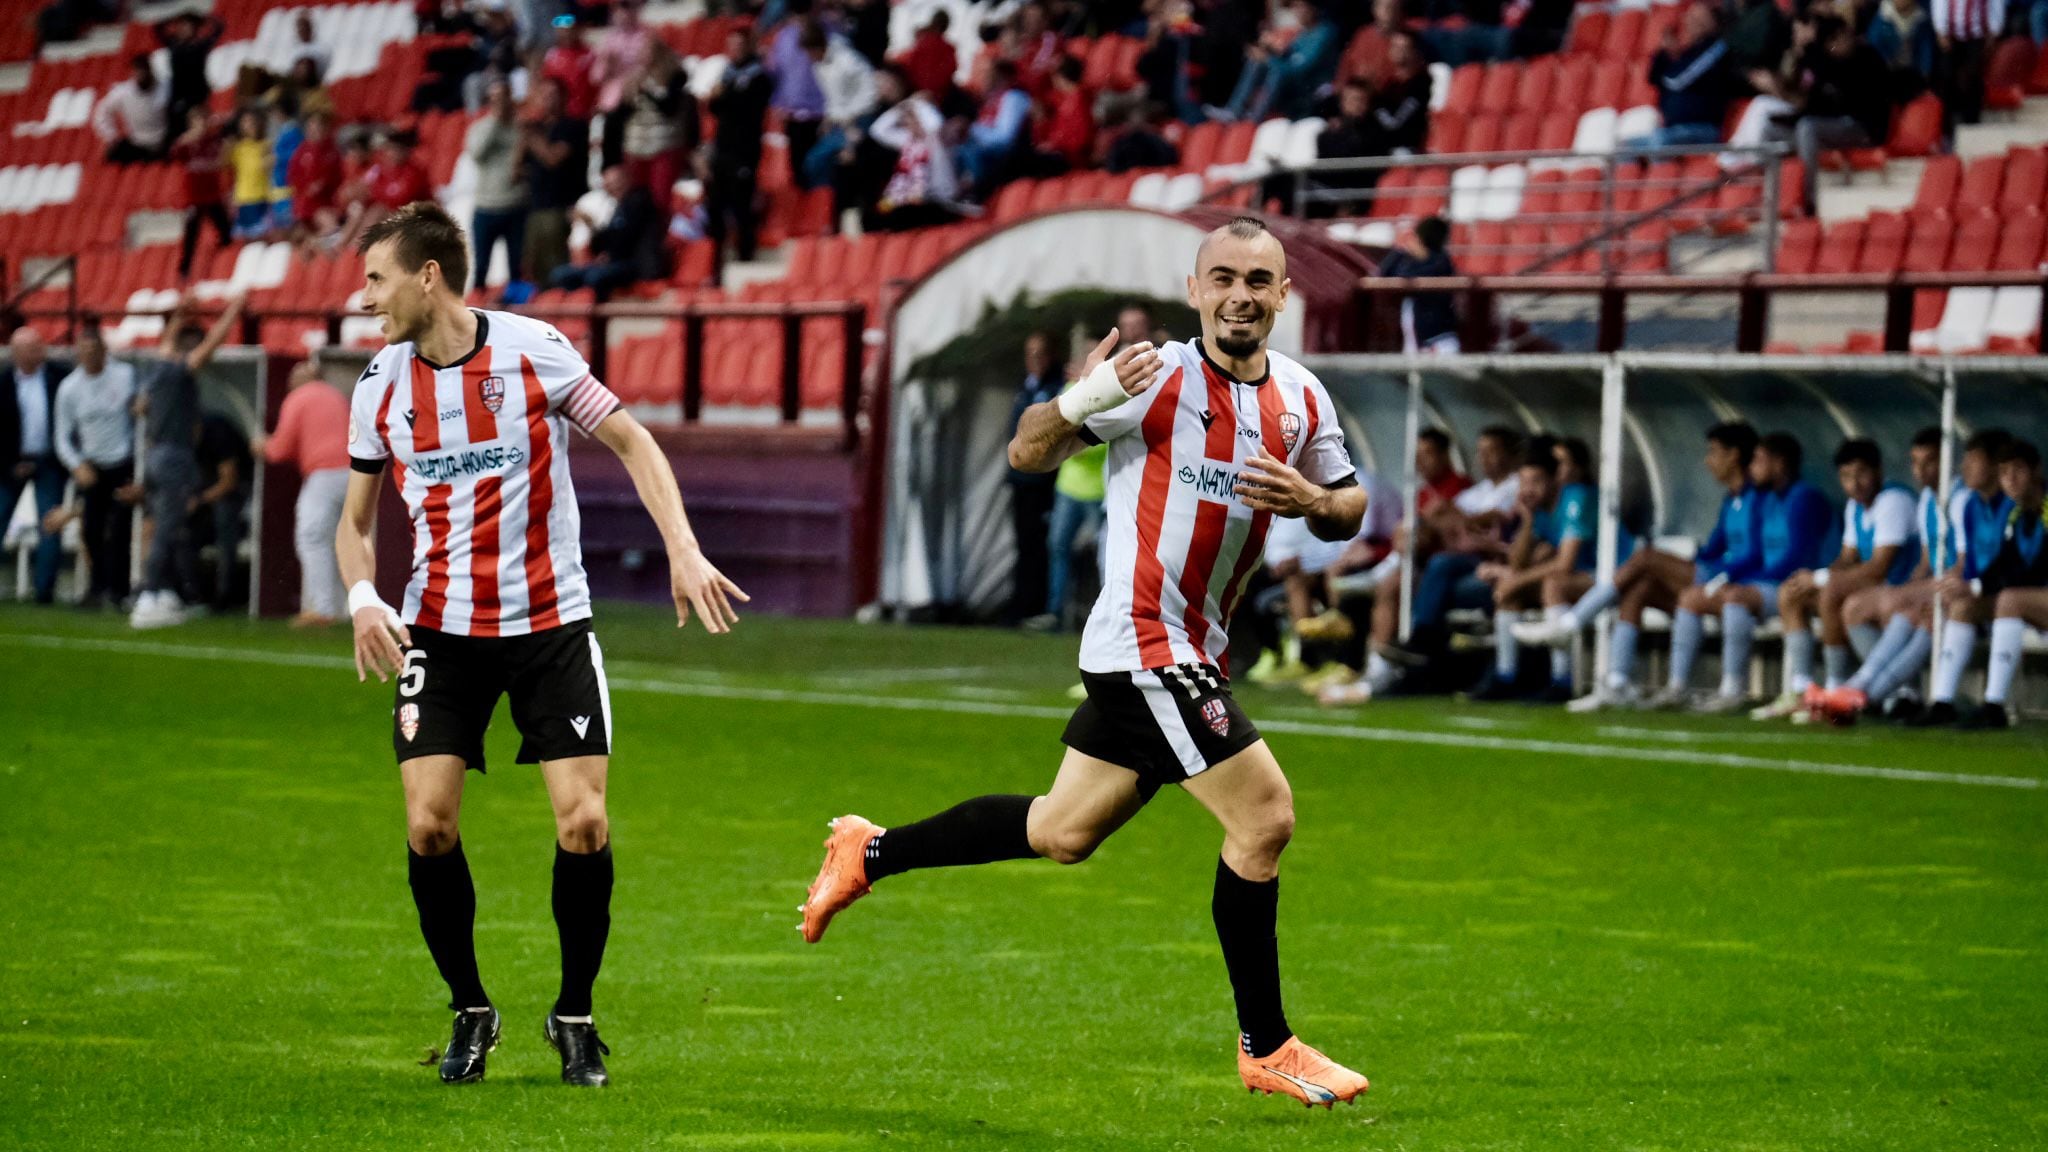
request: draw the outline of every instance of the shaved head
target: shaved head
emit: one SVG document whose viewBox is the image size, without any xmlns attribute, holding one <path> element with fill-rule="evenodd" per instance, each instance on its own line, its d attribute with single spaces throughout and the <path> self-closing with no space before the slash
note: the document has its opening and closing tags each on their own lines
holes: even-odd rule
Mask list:
<svg viewBox="0 0 2048 1152">
<path fill-rule="evenodd" d="M 1205 346 L 1234 359 L 1254 359 L 1262 372 L 1264 347 L 1278 313 L 1285 308 L 1289 287 L 1284 250 L 1278 238 L 1256 217 L 1240 216 L 1207 234 L 1198 250 L 1194 274 L 1188 278 L 1188 302 L 1201 319 Z"/>
<path fill-rule="evenodd" d="M 1273 262 L 1271 269 L 1284 279 L 1286 272 L 1286 257 L 1281 243 L 1257 217 L 1239 215 L 1207 234 L 1198 249 L 1195 272 L 1199 277 L 1211 266 L 1210 260 L 1218 245 L 1235 241 L 1249 245 L 1262 255 L 1269 246 Z"/>
</svg>

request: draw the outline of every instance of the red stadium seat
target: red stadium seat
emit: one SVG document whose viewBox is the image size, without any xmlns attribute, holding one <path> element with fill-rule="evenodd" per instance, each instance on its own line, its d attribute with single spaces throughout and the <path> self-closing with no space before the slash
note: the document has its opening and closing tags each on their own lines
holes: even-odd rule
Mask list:
<svg viewBox="0 0 2048 1152">
<path fill-rule="evenodd" d="M 1499 139 L 1514 149 L 1524 149 L 1536 147 L 1533 142 L 1539 140 L 1542 121 L 1541 112 L 1519 111 L 1502 119 Z"/>
<path fill-rule="evenodd" d="M 1930 157 L 1924 169 L 1911 208 L 1913 212 L 1950 212 L 1954 206 L 1963 171 L 1962 160 L 1952 155 Z"/>
<path fill-rule="evenodd" d="M 1449 194 L 1450 170 L 1443 168 L 1428 168 L 1419 172 L 1408 210 L 1410 214 L 1419 217 L 1442 214 L 1447 206 Z"/>
<path fill-rule="evenodd" d="M 1775 262 L 1775 272 L 1798 275 L 1812 272 L 1819 253 L 1821 234 L 1819 222 L 1809 219 L 1788 221 L 1780 233 L 1780 245 Z"/>
<path fill-rule="evenodd" d="M 1241 164 L 1249 160 L 1257 125 L 1245 121 L 1226 126 L 1217 147 L 1214 163 L 1229 165 Z"/>
<path fill-rule="evenodd" d="M 1625 108 L 1656 105 L 1658 101 L 1657 91 L 1649 82 L 1647 74 L 1647 66 L 1641 62 L 1631 62 L 1621 100 L 1621 106 Z"/>
<path fill-rule="evenodd" d="M 1498 152 L 1503 147 L 1502 120 L 1495 114 L 1480 114 L 1473 117 L 1468 126 L 1462 150 L 1471 153 Z"/>
<path fill-rule="evenodd" d="M 1675 33 L 1682 8 L 1679 4 L 1653 5 L 1647 12 L 1642 35 L 1631 55 L 1644 63 L 1660 49 L 1662 41 L 1667 33 Z"/>
<path fill-rule="evenodd" d="M 1599 53 L 1603 61 L 1616 62 L 1629 60 L 1638 53 L 1647 23 L 1646 13 L 1641 9 L 1626 9 L 1613 14 Z"/>
<path fill-rule="evenodd" d="M 1586 109 L 1591 79 L 1597 63 L 1591 56 L 1574 56 L 1564 60 L 1559 64 L 1556 78 L 1553 83 L 1548 108 L 1553 111 L 1570 113 L 1574 118 Z"/>
<path fill-rule="evenodd" d="M 1912 217 L 1907 250 L 1901 266 L 1904 272 L 1929 272 L 1942 270 L 1947 267 L 1954 234 L 1954 223 L 1948 217 L 1930 214 Z"/>
<path fill-rule="evenodd" d="M 1823 236 L 1820 253 L 1812 270 L 1819 274 L 1843 274 L 1857 270 L 1867 226 L 1866 221 L 1859 219 L 1841 220 L 1827 227 Z"/>
<path fill-rule="evenodd" d="M 1444 108 L 1431 116 L 1425 151 L 1434 154 L 1448 154 L 1465 151 L 1463 146 L 1467 129 L 1467 119 L 1464 113 Z"/>
<path fill-rule="evenodd" d="M 1393 218 L 1408 214 L 1408 207 L 1417 169 L 1406 166 L 1394 168 L 1387 172 L 1377 186 L 1369 214 L 1373 218 Z"/>
<path fill-rule="evenodd" d="M 1550 264 L 1544 271 L 1557 274 L 1594 273 L 1600 272 L 1600 253 L 1596 246 Z M 1585 241 L 1591 237 L 1595 230 L 1590 224 L 1563 224 L 1551 226 L 1549 230 L 1549 244 L 1552 251 L 1562 250 Z"/>
<path fill-rule="evenodd" d="M 1585 108 L 1620 107 L 1630 78 L 1626 63 L 1618 60 L 1601 60 L 1597 65 L 1589 83 L 1584 104 Z M 1632 12 L 1623 15 L 1637 14 Z"/>
<path fill-rule="evenodd" d="M 2048 53 L 2036 53 L 2033 65 L 2025 82 L 2025 91 L 2031 95 L 2048 94 Z"/>
<path fill-rule="evenodd" d="M 1459 67 L 1453 72 L 1444 108 L 1468 114 L 1478 109 L 1486 68 L 1480 64 L 1466 64 Z"/>
<path fill-rule="evenodd" d="M 1575 12 L 1564 49 L 1569 56 L 1598 55 L 1604 48 L 1610 22 L 1610 15 L 1604 11 L 1591 10 L 1581 6 Z"/>
<path fill-rule="evenodd" d="M 1503 256 L 1503 271 L 1509 274 L 1522 272 L 1537 262 L 1548 250 L 1545 238 L 1545 226 L 1539 223 L 1517 223 L 1510 224 L 1507 241 L 1510 250 Z"/>
<path fill-rule="evenodd" d="M 1652 220 L 1632 227 L 1621 236 L 1624 249 L 1616 262 L 1617 270 L 1634 273 L 1655 273 L 1667 271 L 1669 263 L 1669 228 L 1664 222 Z"/>
<path fill-rule="evenodd" d="M 2008 215 L 2004 220 L 1993 257 L 1992 268 L 2001 271 L 2023 271 L 2037 269 L 2040 264 L 2044 232 L 2044 221 L 2037 211 L 2032 213 Z"/>
<path fill-rule="evenodd" d="M 1932 94 L 1924 93 L 1901 107 L 1894 118 L 1891 135 L 1885 150 L 1890 156 L 1907 157 L 1931 156 L 1935 152 L 1942 135 L 1942 108 L 1940 100 Z"/>
<path fill-rule="evenodd" d="M 1498 275 L 1508 271 L 1505 247 L 1508 241 L 1508 225 L 1504 222 L 1484 221 L 1473 225 L 1470 240 L 1474 262 L 1468 265 L 1461 263 L 1461 269 L 1470 275 Z"/>
<path fill-rule="evenodd" d="M 1181 144 L 1182 159 L 1179 167 L 1185 171 L 1201 172 L 1217 161 L 1217 156 L 1223 133 L 1224 125 L 1210 120 L 1190 128 Z"/>
<path fill-rule="evenodd" d="M 1964 221 L 1957 227 L 1948 263 L 1949 270 L 1964 272 L 1983 272 L 1990 269 L 1998 247 L 2001 220 L 1992 214 L 1980 214 Z"/>
<path fill-rule="evenodd" d="M 2031 210 L 2038 211 L 2043 207 L 2044 190 L 2048 190 L 2048 155 L 2036 149 L 2018 149 L 2009 154 L 1999 201 L 1999 210 L 2004 213 L 2018 213 Z"/>
<path fill-rule="evenodd" d="M 1970 160 L 1964 168 L 1954 207 L 1957 214 L 1992 209 L 1998 204 L 2003 181 L 2006 159 L 2005 155 L 1989 155 Z"/>
<path fill-rule="evenodd" d="M 1543 117 L 1539 128 L 1535 148 L 1540 151 L 1569 151 L 1576 132 L 1578 112 L 1553 112 Z"/>
<path fill-rule="evenodd" d="M 1523 70 L 1509 106 L 1502 111 L 1512 114 L 1535 114 L 1549 108 L 1559 69 L 1556 56 L 1536 57 L 1528 62 Z"/>
<path fill-rule="evenodd" d="M 1478 96 L 1477 111 L 1494 116 L 1505 115 L 1516 108 L 1516 97 L 1524 71 L 1523 65 L 1516 61 L 1487 64 Z"/>
<path fill-rule="evenodd" d="M 1984 107 L 1989 110 L 2014 111 L 2021 107 L 2024 101 L 2026 85 L 2034 68 L 2036 56 L 2035 45 L 2026 37 L 2011 37 L 1998 42 L 1991 52 L 1984 72 Z"/>
<path fill-rule="evenodd" d="M 1889 273 L 1897 270 L 1903 260 L 1908 234 L 1908 223 L 1906 217 L 1893 212 L 1873 212 L 1868 219 L 1860 257 L 1855 266 L 1855 271 L 1870 273 Z"/>
</svg>

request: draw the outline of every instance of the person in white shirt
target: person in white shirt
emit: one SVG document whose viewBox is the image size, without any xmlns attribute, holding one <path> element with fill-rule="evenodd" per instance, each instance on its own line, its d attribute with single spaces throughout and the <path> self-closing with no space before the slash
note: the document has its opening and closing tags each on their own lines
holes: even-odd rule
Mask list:
<svg viewBox="0 0 2048 1152">
<path fill-rule="evenodd" d="M 25 325 L 14 332 L 9 342 L 13 362 L 0 371 L 0 535 L 4 530 L 25 489 L 32 489 L 36 520 L 40 525 L 62 498 L 66 476 L 55 452 L 53 425 L 56 392 L 69 367 L 47 361 L 43 337 L 33 328 Z M 55 532 L 44 530 L 39 538 L 33 560 L 33 592 L 37 603 L 52 603 L 60 558 L 60 541 Z"/>
<path fill-rule="evenodd" d="M 875 110 L 879 97 L 876 69 L 842 36 L 828 35 L 822 27 L 808 28 L 798 43 L 813 63 L 814 77 L 824 96 L 825 110 L 818 139 L 804 157 L 796 157 L 798 182 L 806 188 L 828 183 L 839 155 L 846 146 L 850 135 Z"/>
<path fill-rule="evenodd" d="M 167 136 L 167 111 L 168 87 L 157 78 L 148 55 L 138 54 L 131 59 L 132 77 L 111 87 L 95 106 L 92 116 L 93 131 L 108 146 L 105 157 L 109 163 L 122 164 L 154 162 L 163 159 Z"/>
<path fill-rule="evenodd" d="M 323 76 L 327 73 L 331 59 L 331 49 L 317 41 L 314 23 L 308 10 L 301 9 L 295 19 L 295 38 L 287 63 L 286 72 L 291 71 L 301 59 L 309 59 L 315 63 L 317 74 Z"/>
<path fill-rule="evenodd" d="M 131 365 L 109 359 L 103 337 L 96 323 L 83 326 L 77 340 L 78 368 L 61 383 L 56 396 L 55 438 L 57 455 L 74 482 L 83 507 L 83 530 L 91 577 L 81 606 L 94 606 L 106 600 L 118 604 L 128 597 L 130 586 L 130 546 L 133 493 L 134 461 L 136 378 Z"/>
</svg>

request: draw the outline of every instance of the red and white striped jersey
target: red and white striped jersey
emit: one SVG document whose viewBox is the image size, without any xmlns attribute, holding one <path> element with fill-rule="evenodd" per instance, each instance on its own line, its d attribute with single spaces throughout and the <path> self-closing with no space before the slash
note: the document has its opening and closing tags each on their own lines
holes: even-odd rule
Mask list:
<svg viewBox="0 0 2048 1152">
<path fill-rule="evenodd" d="M 1112 673 L 1200 662 L 1225 670 L 1226 626 L 1263 551 L 1272 514 L 1252 510 L 1235 494 L 1235 480 L 1249 457 L 1261 447 L 1317 484 L 1332 484 L 1354 474 L 1334 405 L 1316 376 L 1284 355 L 1269 351 L 1267 378 L 1240 382 L 1208 360 L 1196 340 L 1162 346 L 1159 382 L 1145 392 L 1085 422 L 1083 439 L 1107 442 L 1104 584 L 1084 630 L 1080 667 L 1091 673 Z"/>
<path fill-rule="evenodd" d="M 1978 40 L 1998 36 L 2006 26 L 2006 0 L 1934 0 L 1930 6 L 1932 23 L 1937 34 L 1956 40 Z"/>
<path fill-rule="evenodd" d="M 391 345 L 375 356 L 353 390 L 349 436 L 353 468 L 375 473 L 389 461 L 415 531 L 411 573 L 400 614 L 405 622 L 456 635 L 487 637 L 525 635 L 589 617 L 590 595 L 580 553 L 580 521 L 566 454 L 569 424 L 588 433 L 620 406 L 615 396 L 594 378 L 575 347 L 550 324 L 510 313 L 478 310 L 477 344 L 469 355 L 445 367 L 429 363 L 410 342 Z"/>
</svg>

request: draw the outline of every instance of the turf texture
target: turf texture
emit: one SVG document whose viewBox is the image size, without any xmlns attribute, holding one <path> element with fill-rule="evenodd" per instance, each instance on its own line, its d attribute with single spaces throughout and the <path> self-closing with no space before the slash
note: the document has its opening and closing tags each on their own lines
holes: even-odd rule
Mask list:
<svg viewBox="0 0 2048 1152">
<path fill-rule="evenodd" d="M 516 738 L 501 708 L 487 777 L 470 779 L 463 834 L 479 887 L 479 955 L 508 1031 L 484 1085 L 446 1089 L 420 1060 L 449 1024 L 406 890 L 401 802 L 388 742 L 391 687 L 356 684 L 344 638 L 226 620 L 139 635 L 114 618 L 0 606 L 0 1146 L 16 1148 L 1399 1149 L 1983 1149 L 2048 1147 L 2048 735 L 1770 729 L 1755 724 L 1405 701 L 1329 717 L 1290 693 L 1243 691 L 1295 786 L 1299 831 L 1284 860 L 1280 928 L 1289 1017 L 1304 1038 L 1374 1079 L 1362 1103 L 1330 1113 L 1243 1092 L 1233 1069 L 1234 1020 L 1207 909 L 1219 831 L 1191 799 L 1171 788 L 1083 866 L 1028 862 L 891 878 L 811 948 L 793 930 L 828 817 L 847 811 L 901 823 L 977 793 L 1042 790 L 1057 763 L 1074 639 L 750 618 L 729 638 L 675 630 L 659 611 L 605 604 L 597 621 L 613 683 L 617 743 L 610 794 L 619 887 L 597 1010 L 616 1084 L 602 1093 L 565 1089 L 539 1031 L 558 973 L 548 900 L 551 824 L 538 773 L 512 764 Z"/>
</svg>

